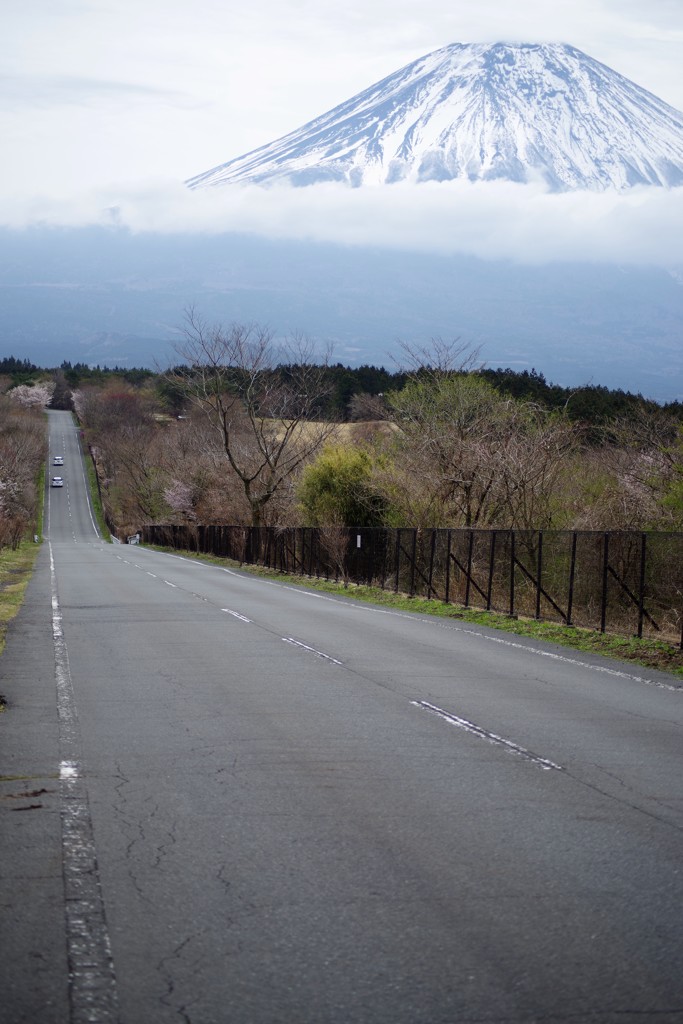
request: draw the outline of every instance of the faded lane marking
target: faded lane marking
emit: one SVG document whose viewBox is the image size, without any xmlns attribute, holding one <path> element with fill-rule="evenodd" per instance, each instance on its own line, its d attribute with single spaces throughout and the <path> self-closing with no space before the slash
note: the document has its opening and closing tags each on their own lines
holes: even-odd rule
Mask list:
<svg viewBox="0 0 683 1024">
<path fill-rule="evenodd" d="M 87 788 L 80 771 L 80 734 L 66 642 L 63 631 L 52 545 L 49 542 L 53 640 L 54 648 L 60 759 L 60 797 L 66 941 L 69 975 L 70 1024 L 116 1024 L 119 1020 L 116 982 L 110 941 L 105 915 Z"/>
<path fill-rule="evenodd" d="M 411 701 L 412 705 L 418 708 L 429 712 L 441 718 L 447 722 L 493 744 L 497 745 L 532 762 L 545 770 L 564 770 L 561 766 L 545 758 L 540 757 L 517 744 L 467 720 L 451 714 L 440 708 L 425 701 Z"/>
<path fill-rule="evenodd" d="M 249 618 L 233 610 L 226 608 L 222 608 L 221 610 L 226 613 L 246 623 L 250 623 L 253 622 Z"/>
</svg>

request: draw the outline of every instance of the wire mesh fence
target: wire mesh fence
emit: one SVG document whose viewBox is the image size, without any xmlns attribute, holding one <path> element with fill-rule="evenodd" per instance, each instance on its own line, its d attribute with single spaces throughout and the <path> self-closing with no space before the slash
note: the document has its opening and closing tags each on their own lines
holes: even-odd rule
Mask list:
<svg viewBox="0 0 683 1024">
<path fill-rule="evenodd" d="M 257 564 L 285 573 L 367 585 L 465 606 L 639 637 L 654 637 L 683 646 L 683 534 L 658 532 L 536 531 L 470 529 L 285 528 L 270 527 L 153 525 L 142 528 L 143 542 L 226 557 L 247 564 Z"/>
</svg>

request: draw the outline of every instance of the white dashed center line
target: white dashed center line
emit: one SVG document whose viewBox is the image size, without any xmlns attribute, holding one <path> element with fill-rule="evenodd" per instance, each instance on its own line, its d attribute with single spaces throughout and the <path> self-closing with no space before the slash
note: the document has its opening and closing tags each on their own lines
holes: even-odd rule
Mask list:
<svg viewBox="0 0 683 1024">
<path fill-rule="evenodd" d="M 226 613 L 246 623 L 250 623 L 253 621 L 241 614 L 233 610 L 226 608 L 222 608 L 221 610 Z"/>
<path fill-rule="evenodd" d="M 519 745 L 467 720 L 451 714 L 440 708 L 425 701 L 411 701 L 412 705 L 435 715 L 449 723 L 493 744 L 501 746 L 509 752 L 516 754 L 532 762 L 545 770 L 564 770 L 561 766 L 547 759 L 532 753 Z"/>
<path fill-rule="evenodd" d="M 302 642 L 290 637 L 282 637 L 283 641 L 301 648 L 319 657 L 341 666 L 344 663 Z"/>
</svg>

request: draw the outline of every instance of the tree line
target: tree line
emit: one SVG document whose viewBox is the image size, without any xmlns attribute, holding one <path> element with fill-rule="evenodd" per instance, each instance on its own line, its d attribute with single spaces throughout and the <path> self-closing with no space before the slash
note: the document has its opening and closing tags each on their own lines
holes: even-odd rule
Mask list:
<svg viewBox="0 0 683 1024">
<path fill-rule="evenodd" d="M 315 351 L 308 338 L 294 334 L 283 341 L 261 325 L 210 324 L 189 309 L 171 369 L 163 372 L 64 364 L 53 371 L 11 358 L 0 361 L 0 379 L 7 403 L 0 408 L 0 426 L 21 395 L 26 410 L 32 397 L 55 408 L 74 408 L 99 472 L 105 510 L 123 535 L 150 523 L 351 526 L 683 530 L 683 408 L 679 402 L 661 405 L 638 396 L 593 386 L 571 390 L 552 385 L 538 372 L 478 368 L 476 352 L 459 342 L 434 339 L 423 347 L 402 346 L 402 366 L 394 372 L 371 366 L 348 368 Z"/>
<path fill-rule="evenodd" d="M 542 371 L 483 367 L 476 370 L 477 375 L 488 381 L 497 392 L 504 396 L 535 403 L 552 411 L 563 411 L 571 421 L 595 427 L 615 417 L 645 409 L 652 413 L 662 410 L 683 422 L 683 402 L 658 403 L 639 394 L 589 383 L 579 387 L 565 387 L 547 381 Z M 41 368 L 30 361 L 9 356 L 0 359 L 0 381 L 4 381 L 4 388 L 51 378 L 69 392 L 91 384 L 106 387 L 118 382 L 141 388 L 154 387 L 162 403 L 169 411 L 179 411 L 186 401 L 169 381 L 167 375 L 144 367 L 92 366 L 79 362 L 64 361 L 58 368 Z M 402 390 L 409 377 L 405 369 L 388 370 L 384 366 L 364 365 L 353 367 L 337 362 L 328 362 L 322 368 L 326 392 L 321 398 L 320 414 L 346 423 L 367 417 L 367 412 L 381 411 L 381 405 L 368 406 L 367 399 Z M 286 379 L 292 368 L 285 365 L 274 368 L 274 373 Z"/>
</svg>

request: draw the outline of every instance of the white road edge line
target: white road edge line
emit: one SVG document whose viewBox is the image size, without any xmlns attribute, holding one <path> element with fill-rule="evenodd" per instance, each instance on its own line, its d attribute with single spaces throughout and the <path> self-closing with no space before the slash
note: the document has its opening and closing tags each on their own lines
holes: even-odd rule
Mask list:
<svg viewBox="0 0 683 1024">
<path fill-rule="evenodd" d="M 508 751 L 516 754 L 532 762 L 545 770 L 564 770 L 561 766 L 547 759 L 534 754 L 519 745 L 465 719 L 461 718 L 425 701 L 410 701 L 413 706 L 431 713 L 441 718 L 447 722 L 493 744 L 501 746 Z"/>
<path fill-rule="evenodd" d="M 282 637 L 283 641 L 295 646 L 299 647 L 319 657 L 329 661 L 337 665 L 342 666 L 342 662 L 302 642 L 290 637 Z"/>
<path fill-rule="evenodd" d="M 80 459 L 81 470 L 83 480 L 87 506 L 92 527 L 97 538 L 101 540 L 102 536 L 95 521 L 91 500 L 90 489 L 86 474 L 85 463 L 85 457 L 79 440 L 77 442 Z"/>
<path fill-rule="evenodd" d="M 52 545 L 49 541 L 52 617 L 60 756 L 60 800 L 62 843 L 62 863 L 65 905 L 65 932 L 69 974 L 70 1021 L 75 1022 L 96 1021 L 100 1024 L 115 1024 L 119 1020 L 116 981 L 109 934 L 106 921 L 87 788 L 80 772 L 80 734 L 66 642 L 63 632 Z"/>
</svg>

